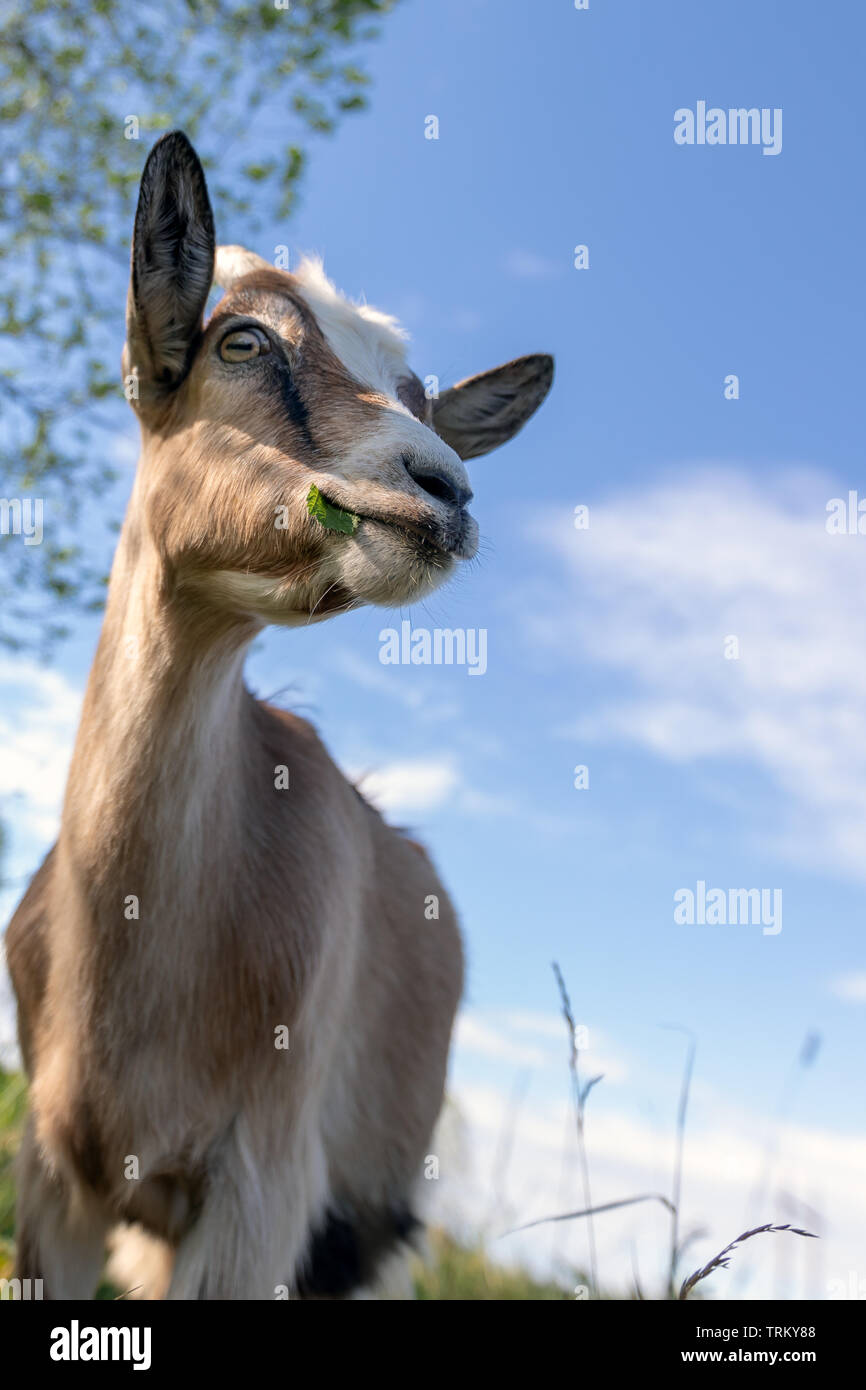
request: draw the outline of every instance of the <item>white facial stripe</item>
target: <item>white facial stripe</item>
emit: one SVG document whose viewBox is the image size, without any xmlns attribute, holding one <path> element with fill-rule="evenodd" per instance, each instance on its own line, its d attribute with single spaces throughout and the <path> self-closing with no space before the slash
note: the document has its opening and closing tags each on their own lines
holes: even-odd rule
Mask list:
<svg viewBox="0 0 866 1390">
<path fill-rule="evenodd" d="M 237 280 L 257 270 L 273 270 L 273 265 L 257 254 L 239 245 L 222 245 L 216 249 L 214 272 L 214 284 L 224 289 L 228 288 Z"/>
<path fill-rule="evenodd" d="M 405 453 L 423 456 L 453 483 L 457 490 L 468 490 L 468 477 L 459 456 L 397 398 L 399 380 L 407 378 L 406 337 L 397 320 L 366 305 L 355 305 L 341 295 L 327 278 L 320 261 L 305 259 L 295 273 L 304 297 L 332 351 L 356 380 L 388 397 L 389 407 L 383 409 L 380 426 L 355 440 L 349 452 L 340 461 L 340 478 L 357 484 L 366 481 L 400 489 L 406 485 L 401 458 Z"/>
<path fill-rule="evenodd" d="M 383 407 L 378 428 L 371 428 L 354 440 L 339 460 L 338 479 L 354 484 L 376 484 L 375 504 L 387 503 L 387 491 L 407 487 L 402 457 L 408 453 L 421 457 L 453 483 L 457 491 L 468 490 L 468 477 L 459 456 L 398 398 L 399 383 L 410 376 L 406 361 L 407 336 L 396 319 L 365 304 L 355 304 L 343 296 L 326 276 L 320 259 L 304 258 L 292 274 L 329 347 L 356 381 L 389 399 L 387 408 Z M 256 268 L 271 268 L 266 261 L 241 247 L 219 247 L 218 268 L 223 282 L 231 285 L 233 277 L 248 274 Z M 288 339 L 296 325 L 296 311 L 287 307 L 276 290 L 268 301 L 265 321 Z M 363 506 L 363 496 L 354 500 Z"/>
<path fill-rule="evenodd" d="M 364 386 L 394 399 L 399 381 L 407 375 L 406 358 L 406 334 L 395 318 L 364 304 L 355 304 L 340 293 L 326 275 L 321 260 L 309 256 L 300 262 L 293 275 L 329 346 L 353 377 Z M 272 270 L 272 264 L 240 245 L 217 247 L 214 283 L 228 290 L 239 279 L 257 270 Z"/>
<path fill-rule="evenodd" d="M 400 378 L 406 375 L 406 336 L 395 319 L 368 306 L 354 304 L 341 295 L 325 274 L 321 262 L 306 258 L 298 267 L 295 276 L 328 344 L 352 376 L 362 384 L 393 398 Z"/>
</svg>

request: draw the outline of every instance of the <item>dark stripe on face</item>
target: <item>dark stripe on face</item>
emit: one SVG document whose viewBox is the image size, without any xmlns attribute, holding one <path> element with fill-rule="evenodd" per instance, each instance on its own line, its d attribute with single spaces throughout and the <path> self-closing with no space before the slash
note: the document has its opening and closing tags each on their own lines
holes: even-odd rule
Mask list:
<svg viewBox="0 0 866 1390">
<path fill-rule="evenodd" d="M 300 433 L 308 449 L 313 453 L 317 452 L 317 446 L 310 428 L 309 415 L 306 404 L 301 394 L 293 373 L 287 364 L 280 362 L 278 371 L 280 395 L 285 412 L 295 429 Z"/>
<path fill-rule="evenodd" d="M 429 405 L 422 382 L 414 373 L 410 373 L 401 379 L 397 388 L 397 396 L 401 403 L 418 419 L 423 423 L 429 424 Z"/>
</svg>

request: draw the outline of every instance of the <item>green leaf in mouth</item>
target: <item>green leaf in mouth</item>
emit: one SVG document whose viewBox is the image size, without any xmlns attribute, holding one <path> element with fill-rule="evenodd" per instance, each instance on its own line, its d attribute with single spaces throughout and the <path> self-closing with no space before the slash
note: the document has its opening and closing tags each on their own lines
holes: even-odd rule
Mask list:
<svg viewBox="0 0 866 1390">
<path fill-rule="evenodd" d="M 360 521 L 360 516 L 328 503 L 314 483 L 311 487 L 307 496 L 307 506 L 309 514 L 314 517 L 327 529 L 334 530 L 350 535 L 354 533 Z"/>
</svg>

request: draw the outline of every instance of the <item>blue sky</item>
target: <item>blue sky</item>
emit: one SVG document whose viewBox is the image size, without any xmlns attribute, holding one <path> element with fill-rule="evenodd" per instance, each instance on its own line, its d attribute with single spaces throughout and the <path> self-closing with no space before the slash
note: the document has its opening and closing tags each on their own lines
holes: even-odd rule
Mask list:
<svg viewBox="0 0 866 1390">
<path fill-rule="evenodd" d="M 319 251 L 339 288 L 398 315 L 412 335 L 412 365 L 448 383 L 531 350 L 554 352 L 558 374 L 549 400 L 513 444 L 471 465 L 482 554 L 448 589 L 406 614 L 365 611 L 305 631 L 269 632 L 250 657 L 249 681 L 313 717 L 341 766 L 362 773 L 394 821 L 412 826 L 429 844 L 462 914 L 471 964 L 452 1079 L 482 1192 L 516 1082 L 523 1089 L 505 1206 L 512 1222 L 546 1214 L 577 1193 L 565 1157 L 567 1073 L 550 960 L 559 959 L 591 1043 L 585 1066 L 607 1074 L 590 1099 L 590 1143 L 599 1201 L 666 1184 L 683 1039 L 661 1025 L 690 1028 L 699 1044 L 684 1192 L 688 1214 L 723 1242 L 732 1237 L 769 1152 L 775 1153 L 761 1221 L 818 1215 L 827 1238 L 819 1255 L 750 1254 L 759 1290 L 819 1294 L 861 1260 L 866 1223 L 862 1083 L 866 980 L 863 940 L 866 789 L 866 538 L 827 535 L 826 502 L 865 485 L 862 462 L 862 149 L 851 96 L 859 89 L 864 20 L 855 12 L 803 3 L 601 3 L 578 13 L 570 0 L 404 0 L 366 56 L 373 78 L 371 109 L 316 147 L 297 216 L 256 235 L 254 250 Z M 0 662 L 6 771 L 0 786 L 14 834 L 10 871 L 23 875 L 49 841 L 96 626 L 83 624 L 47 676 L 24 660 Z M 404 617 L 422 626 L 488 629 L 488 671 L 477 679 L 458 668 L 382 666 L 378 633 Z M 783 109 L 783 152 L 773 158 L 754 147 L 680 147 L 673 141 L 674 111 L 697 104 Z M 675 925 L 672 895 L 701 879 L 713 887 L 782 889 L 784 927 Z M 664 1230 L 649 1210 L 612 1223 L 601 1236 L 609 1276 L 626 1278 L 632 1241 L 650 1270 Z M 773 1122 L 804 1035 L 820 1032 L 823 1048 Z M 110 448 L 130 482 L 137 432 L 130 413 Z M 532 1260 L 568 1251 L 545 1233 L 520 1245 Z M 252 154 L 279 133 L 264 110 L 248 134 Z M 574 765 L 590 767 L 590 789 L 573 788 Z M 591 508 L 587 532 L 571 524 L 576 505 Z M 589 246 L 589 269 L 573 268 L 575 245 Z M 727 374 L 739 375 L 740 399 L 724 399 Z M 439 117 L 439 140 L 423 138 L 428 115 Z M 725 660 L 723 642 L 737 635 L 740 659 Z M 244 226 L 231 225 L 221 239 L 244 241 Z M 541 1175 L 565 1170 L 553 1191 Z"/>
</svg>

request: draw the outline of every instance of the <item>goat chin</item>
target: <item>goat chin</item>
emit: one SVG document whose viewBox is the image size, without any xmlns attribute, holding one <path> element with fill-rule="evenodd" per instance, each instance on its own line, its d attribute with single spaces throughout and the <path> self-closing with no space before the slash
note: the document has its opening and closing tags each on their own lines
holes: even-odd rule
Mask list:
<svg viewBox="0 0 866 1390">
<path fill-rule="evenodd" d="M 341 550 L 322 566 L 314 584 L 295 585 L 291 577 L 222 570 L 187 580 L 217 605 L 249 616 L 258 621 L 291 628 L 325 620 L 336 613 L 367 604 L 391 608 L 418 601 L 434 592 L 451 575 L 457 562 L 445 552 L 437 552 L 410 537 L 398 535 L 384 525 L 367 523 L 367 529 L 356 538 L 345 541 Z"/>
<path fill-rule="evenodd" d="M 157 1301 L 164 1299 L 170 1283 L 174 1260 L 173 1252 L 167 1243 L 151 1235 L 141 1226 L 124 1224 L 113 1229 L 108 1242 L 107 1278 L 120 1292 L 122 1297 L 134 1300 Z"/>
<path fill-rule="evenodd" d="M 342 588 L 362 602 L 379 606 L 392 607 L 417 601 L 428 596 L 451 575 L 455 567 L 455 560 L 449 555 L 426 546 L 415 538 L 378 522 L 366 521 L 350 545 L 339 551 L 338 576 Z"/>
</svg>

